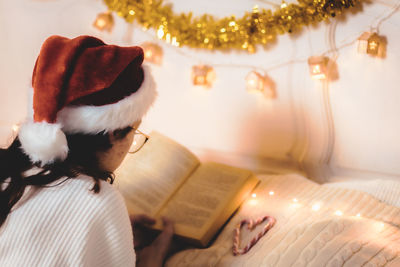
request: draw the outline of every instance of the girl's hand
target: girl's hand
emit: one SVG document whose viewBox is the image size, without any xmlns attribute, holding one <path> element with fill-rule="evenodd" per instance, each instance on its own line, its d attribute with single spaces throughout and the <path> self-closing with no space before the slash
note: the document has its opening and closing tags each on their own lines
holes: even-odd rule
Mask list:
<svg viewBox="0 0 400 267">
<path fill-rule="evenodd" d="M 162 217 L 163 224 L 164 228 L 162 232 L 158 235 L 150 232 L 143 227 L 145 225 L 151 225 L 155 223 L 155 219 L 145 215 L 136 215 L 133 219 L 134 236 L 137 261 L 137 266 L 156 267 L 161 267 L 168 253 L 171 248 L 172 243 L 172 239 L 174 232 L 173 222 L 166 217 Z"/>
<path fill-rule="evenodd" d="M 156 236 L 155 232 L 150 230 L 147 226 L 155 225 L 156 221 L 154 218 L 144 214 L 139 214 L 130 217 L 131 222 L 132 226 L 134 240 L 134 244 L 135 250 L 139 250 L 146 246 L 150 244 L 152 240 L 154 240 Z"/>
</svg>

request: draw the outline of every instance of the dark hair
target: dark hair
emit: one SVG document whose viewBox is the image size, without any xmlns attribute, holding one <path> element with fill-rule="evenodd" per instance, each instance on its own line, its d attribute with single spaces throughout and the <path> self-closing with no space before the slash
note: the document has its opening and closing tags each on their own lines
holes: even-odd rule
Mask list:
<svg viewBox="0 0 400 267">
<path fill-rule="evenodd" d="M 64 161 L 60 161 L 44 166 L 39 173 L 25 177 L 24 172 L 37 165 L 32 163 L 27 155 L 22 152 L 20 140 L 16 137 L 12 144 L 6 149 L 0 149 L 0 226 L 1 228 L 12 208 L 22 196 L 27 185 L 42 187 L 49 187 L 49 183 L 65 178 L 54 186 L 58 185 L 69 179 L 77 177 L 80 174 L 85 174 L 92 177 L 94 181 L 94 187 L 90 190 L 97 194 L 100 190 L 100 180 L 108 181 L 112 184 L 114 180 L 114 173 L 106 171 L 100 169 L 97 153 L 102 151 L 106 151 L 112 147 L 109 136 L 103 132 L 94 135 L 78 134 L 66 135 L 69 148 L 68 156 Z M 133 129 L 130 127 L 112 132 L 117 139 L 122 139 Z"/>
</svg>

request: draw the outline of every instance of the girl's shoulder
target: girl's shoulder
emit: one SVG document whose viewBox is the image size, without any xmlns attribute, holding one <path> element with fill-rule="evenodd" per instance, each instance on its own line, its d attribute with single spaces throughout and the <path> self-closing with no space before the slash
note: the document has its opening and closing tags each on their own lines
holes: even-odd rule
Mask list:
<svg viewBox="0 0 400 267">
<path fill-rule="evenodd" d="M 95 193 L 92 189 L 94 182 L 92 177 L 81 175 L 75 178 L 67 180 L 60 184 L 52 183 L 50 187 L 37 188 L 29 186 L 28 190 L 21 200 L 17 203 L 4 224 L 0 229 L 1 243 L 7 244 L 8 251 L 13 251 L 9 256 L 1 258 L 8 253 L 0 251 L 0 266 L 22 266 L 27 262 L 37 261 L 45 259 L 52 266 L 81 266 L 84 261 L 86 266 L 127 266 L 126 262 L 134 263 L 133 235 L 127 210 L 123 199 L 119 192 L 111 185 L 104 181 L 100 181 L 100 193 Z M 99 251 L 107 251 L 108 253 L 96 253 Z M 13 264 L 1 264 L 5 262 L 13 262 Z M 34 266 L 44 266 L 38 263 Z M 19 264 L 22 260 L 24 264 Z"/>
<path fill-rule="evenodd" d="M 112 209 L 118 206 L 124 206 L 124 201 L 122 196 L 114 186 L 105 181 L 100 181 L 100 190 L 97 194 L 92 189 L 95 183 L 93 178 L 82 174 L 74 178 L 62 178 L 44 187 L 37 188 L 39 187 L 28 186 L 23 196 L 14 208 L 17 210 L 26 205 L 28 205 L 30 209 L 38 209 L 42 206 L 46 206 L 46 210 L 58 209 L 63 208 L 63 210 L 81 210 L 90 207 L 91 211 L 99 210 L 103 210 L 108 208 Z"/>
</svg>

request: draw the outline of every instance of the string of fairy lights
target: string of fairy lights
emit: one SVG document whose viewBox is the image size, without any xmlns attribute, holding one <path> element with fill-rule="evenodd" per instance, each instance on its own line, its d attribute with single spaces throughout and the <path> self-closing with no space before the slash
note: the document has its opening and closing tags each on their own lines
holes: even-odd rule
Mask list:
<svg viewBox="0 0 400 267">
<path fill-rule="evenodd" d="M 198 36 L 183 36 L 182 29 L 177 26 L 185 23 L 188 25 L 195 22 L 202 24 L 201 35 L 212 36 L 216 26 L 220 27 L 222 21 L 226 22 L 228 18 L 217 19 L 206 13 L 200 23 L 196 18 L 182 16 L 178 19 L 169 6 L 166 11 L 161 0 L 130 1 L 104 0 L 110 10 L 99 14 L 92 25 L 100 31 L 111 31 L 114 25 L 114 19 L 112 13 L 114 11 L 128 22 L 138 21 L 143 27 L 143 29 L 154 28 L 158 39 L 162 40 L 177 48 L 183 45 L 199 48 L 216 49 L 239 48 L 233 43 L 250 39 L 248 31 L 242 32 L 246 36 L 232 42 L 228 42 L 223 46 L 218 46 L 216 42 L 211 42 L 215 45 L 206 47 L 200 44 Z M 330 36 L 330 46 L 334 48 L 319 55 L 311 56 L 307 59 L 286 62 L 270 68 L 270 69 L 282 67 L 295 63 L 308 63 L 311 78 L 317 80 L 334 80 L 337 73 L 336 59 L 338 50 L 357 43 L 357 52 L 378 58 L 386 58 L 387 38 L 379 33 L 379 28 L 383 22 L 400 9 L 400 2 L 391 7 L 391 11 L 377 22 L 375 27 L 371 26 L 369 31 L 364 32 L 357 38 L 339 47 L 335 45 L 334 37 Z M 258 67 L 240 65 L 240 67 L 247 67 L 252 70 L 246 75 L 246 88 L 248 92 L 255 92 L 263 94 L 267 98 L 276 98 L 276 92 L 275 83 L 268 74 L 266 70 Z M 217 64 L 199 64 L 192 67 L 191 79 L 194 85 L 210 89 L 216 79 L 215 67 L 221 66 Z M 303 1 L 297 5 L 283 2 L 274 13 L 269 10 L 261 9 L 256 5 L 253 9 L 253 15 L 254 10 L 270 18 L 283 12 L 293 17 L 289 21 L 299 21 L 302 26 L 311 24 L 306 14 L 298 13 L 301 19 L 297 20 L 296 13 L 292 10 L 296 10 L 307 2 Z M 161 66 L 163 57 L 163 48 L 155 42 L 148 42 L 141 43 L 146 61 Z M 319 5 L 333 4 L 333 9 L 342 13 L 343 8 L 352 6 L 357 2 L 342 2 L 342 6 L 336 6 L 334 1 L 311 1 L 307 3 L 314 6 Z M 274 28 L 273 33 L 273 38 L 279 33 L 284 33 L 289 31 L 277 31 L 283 20 L 271 20 L 269 25 Z M 231 19 L 228 25 L 239 25 L 248 19 L 249 14 L 247 12 L 244 17 L 239 19 Z M 322 21 L 329 17 L 326 10 L 316 8 L 321 12 L 318 21 Z M 264 37 L 271 38 L 272 34 L 263 33 Z M 258 44 L 267 44 L 254 42 L 249 44 L 254 47 Z M 333 53 L 334 57 L 328 57 L 328 53 Z M 155 7 L 151 11 L 147 10 L 151 7 Z M 174 26 L 178 29 L 174 32 Z M 253 53 L 254 50 L 246 50 Z M 189 41 L 190 37 L 194 40 Z M 233 64 L 228 66 L 235 67 Z"/>
<path fill-rule="evenodd" d="M 280 196 L 288 202 L 288 206 L 295 209 L 302 208 L 309 209 L 314 212 L 319 212 L 324 209 L 324 204 L 320 201 L 315 201 L 308 204 L 306 200 L 303 204 L 300 198 L 294 197 L 287 201 L 287 196 Z M 253 206 L 257 206 L 261 205 L 270 198 L 271 199 L 275 197 L 279 197 L 279 192 L 273 191 L 275 190 L 270 190 L 267 195 L 262 194 L 258 193 L 252 193 L 247 200 L 246 204 Z M 326 209 L 332 212 L 332 215 L 340 217 L 343 216 L 353 216 L 358 218 L 362 218 L 363 214 L 359 211 L 348 213 L 343 212 L 343 210 L 339 209 L 332 209 L 332 207 L 326 207 Z M 383 230 L 385 226 L 385 222 L 382 221 L 377 223 L 379 230 Z M 326 205 L 329 206 L 331 205 Z"/>
</svg>

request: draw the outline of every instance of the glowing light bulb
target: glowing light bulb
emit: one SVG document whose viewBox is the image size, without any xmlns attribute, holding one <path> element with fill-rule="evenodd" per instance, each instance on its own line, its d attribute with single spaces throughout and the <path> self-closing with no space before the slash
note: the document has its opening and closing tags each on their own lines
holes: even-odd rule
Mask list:
<svg viewBox="0 0 400 267">
<path fill-rule="evenodd" d="M 313 79 L 319 79 L 317 80 L 326 79 L 328 76 L 328 66 L 329 58 L 324 56 L 313 56 L 308 59 L 308 62 L 310 70 L 310 74 Z"/>
<path fill-rule="evenodd" d="M 370 43 L 369 42 L 369 46 L 370 50 L 375 50 L 378 46 L 377 42 L 373 41 Z"/>
<path fill-rule="evenodd" d="M 162 26 L 161 25 L 157 32 L 157 37 L 160 39 L 162 39 L 164 35 L 164 31 Z"/>
<path fill-rule="evenodd" d="M 193 66 L 192 71 L 192 76 L 193 84 L 196 85 L 201 85 L 207 87 L 205 88 L 210 88 L 212 84 L 215 80 L 216 79 L 216 75 L 214 70 L 211 66 L 203 65 L 196 65 L 198 66 Z"/>
<path fill-rule="evenodd" d="M 321 68 L 320 65 L 315 65 L 312 70 L 313 73 L 316 74 L 320 73 L 321 72 Z"/>
<path fill-rule="evenodd" d="M 253 13 L 258 13 L 259 12 L 259 8 L 258 5 L 255 5 L 253 8 Z"/>
<path fill-rule="evenodd" d="M 275 86 L 275 85 L 271 78 L 269 78 L 266 74 L 262 74 L 256 71 L 251 71 L 246 77 L 246 90 L 251 93 L 262 93 L 266 98 L 270 98 L 271 99 L 276 97 Z"/>
<path fill-rule="evenodd" d="M 312 206 L 312 210 L 317 211 L 319 210 L 321 206 L 319 206 L 321 205 L 317 203 Z"/>
<path fill-rule="evenodd" d="M 386 225 L 382 222 L 377 222 L 375 225 L 376 230 L 380 232 L 384 230 L 385 226 Z"/>
<path fill-rule="evenodd" d="M 256 198 L 256 193 L 254 193 L 250 196 L 252 196 L 252 198 Z"/>
<path fill-rule="evenodd" d="M 93 24 L 94 27 L 101 31 L 105 30 L 109 32 L 111 32 L 112 29 L 114 25 L 114 20 L 112 15 L 111 12 L 105 12 L 99 14 Z"/>
<path fill-rule="evenodd" d="M 19 126 L 16 124 L 15 123 L 12 127 L 12 129 L 15 133 L 16 132 L 19 130 Z"/>
<path fill-rule="evenodd" d="M 258 204 L 258 200 L 253 198 L 251 199 L 250 199 L 248 203 L 253 206 L 257 205 Z"/>
<path fill-rule="evenodd" d="M 255 71 L 251 71 L 246 77 L 246 81 L 247 85 L 246 87 L 247 91 L 252 92 L 260 92 L 264 91 L 265 84 L 263 75 Z"/>
<path fill-rule="evenodd" d="M 172 40 L 171 44 L 175 46 L 178 46 L 180 44 L 177 42 L 177 38 L 175 37 L 173 37 Z"/>
<path fill-rule="evenodd" d="M 140 45 L 143 48 L 145 60 L 152 63 L 159 65 L 161 65 L 163 56 L 163 52 L 162 48 L 158 45 L 154 43 L 150 42 L 146 42 Z"/>
<path fill-rule="evenodd" d="M 339 210 L 338 209 L 335 213 L 335 215 L 340 216 L 344 215 L 343 214 L 343 212 Z"/>
<path fill-rule="evenodd" d="M 383 36 L 378 35 L 377 32 L 364 32 L 358 39 L 358 51 L 359 53 L 368 54 L 372 56 L 383 57 L 384 57 L 385 52 L 386 48 L 386 38 Z"/>
<path fill-rule="evenodd" d="M 270 191 L 269 194 L 271 196 L 275 195 L 274 194 L 274 191 Z"/>
<path fill-rule="evenodd" d="M 106 21 L 103 19 L 98 19 L 96 22 L 96 27 L 98 28 L 102 28 L 106 25 Z"/>
</svg>

